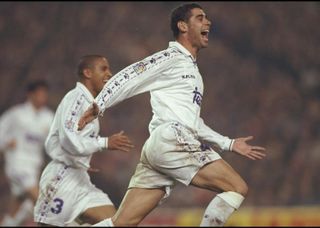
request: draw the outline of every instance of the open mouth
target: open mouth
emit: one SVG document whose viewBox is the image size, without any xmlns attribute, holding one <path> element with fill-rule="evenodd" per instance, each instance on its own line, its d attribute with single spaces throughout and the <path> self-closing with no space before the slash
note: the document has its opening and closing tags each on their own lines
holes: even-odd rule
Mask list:
<svg viewBox="0 0 320 228">
<path fill-rule="evenodd" d="M 204 38 L 208 39 L 209 34 L 209 30 L 203 30 L 201 33 L 201 34 Z"/>
</svg>

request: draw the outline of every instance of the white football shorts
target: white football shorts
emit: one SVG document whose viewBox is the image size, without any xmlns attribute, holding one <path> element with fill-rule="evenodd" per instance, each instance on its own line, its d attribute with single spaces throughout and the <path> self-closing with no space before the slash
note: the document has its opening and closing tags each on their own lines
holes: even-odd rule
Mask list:
<svg viewBox="0 0 320 228">
<path fill-rule="evenodd" d="M 90 178 L 86 170 L 69 167 L 59 162 L 51 161 L 43 171 L 40 181 L 40 185 L 39 196 L 34 209 L 34 221 L 36 222 L 48 224 L 56 226 L 65 226 L 73 221 L 81 214 L 85 211 L 90 208 L 106 205 L 113 205 L 107 194 L 97 188 L 91 183 Z"/>
<path fill-rule="evenodd" d="M 148 139 L 145 143 L 142 149 L 140 161 L 137 166 L 135 173 L 132 177 L 129 184 L 129 189 L 134 187 L 143 188 L 160 188 L 164 187 L 166 191 L 165 199 L 170 195 L 170 191 L 178 180 L 185 185 L 189 185 L 193 178 L 201 167 L 215 160 L 221 159 L 220 155 L 207 145 L 201 143 L 197 138 L 196 134 L 179 123 L 175 122 L 172 123 L 166 123 L 159 126 L 153 131 Z"/>
</svg>

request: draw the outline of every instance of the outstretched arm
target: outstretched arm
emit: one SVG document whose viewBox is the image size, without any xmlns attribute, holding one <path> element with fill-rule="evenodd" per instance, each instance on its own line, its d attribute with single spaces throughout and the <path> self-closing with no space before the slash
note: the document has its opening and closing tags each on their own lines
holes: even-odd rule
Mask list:
<svg viewBox="0 0 320 228">
<path fill-rule="evenodd" d="M 253 136 L 244 137 L 238 138 L 231 140 L 229 137 L 223 136 L 218 133 L 214 131 L 206 125 L 205 124 L 202 118 L 201 117 L 199 123 L 200 123 L 198 132 L 201 139 L 218 144 L 219 145 L 221 149 L 233 151 L 244 156 L 249 158 L 250 159 L 255 160 L 264 158 L 267 155 L 264 153 L 266 149 L 262 147 L 258 146 L 253 146 L 248 144 L 247 141 L 253 139 Z"/>
<path fill-rule="evenodd" d="M 92 108 L 86 112 L 81 120 L 78 124 L 79 130 L 83 129 L 85 125 L 91 121 L 99 115 L 102 115 L 106 108 L 108 108 L 124 100 L 139 94 L 149 91 L 164 88 L 176 82 L 180 78 L 174 77 L 170 77 L 168 73 L 173 65 L 177 64 L 178 58 L 182 58 L 177 51 L 172 50 L 168 51 L 167 50 L 159 52 L 146 58 L 141 61 L 132 64 L 113 76 L 104 86 L 102 90 L 95 99 L 97 105 L 97 109 Z"/>
<path fill-rule="evenodd" d="M 205 124 L 202 118 L 200 117 L 199 121 L 198 134 L 200 138 L 201 139 L 205 141 L 206 141 L 217 144 L 222 150 L 231 150 L 231 147 L 233 140 L 226 136 L 224 136 L 213 130 Z"/>
<path fill-rule="evenodd" d="M 235 138 L 232 147 L 232 151 L 233 151 L 247 157 L 252 160 L 258 160 L 262 159 L 266 156 L 265 151 L 266 149 L 262 147 L 258 146 L 253 146 L 248 144 L 247 141 L 253 139 L 253 136 L 249 136 L 247 137 Z"/>
</svg>

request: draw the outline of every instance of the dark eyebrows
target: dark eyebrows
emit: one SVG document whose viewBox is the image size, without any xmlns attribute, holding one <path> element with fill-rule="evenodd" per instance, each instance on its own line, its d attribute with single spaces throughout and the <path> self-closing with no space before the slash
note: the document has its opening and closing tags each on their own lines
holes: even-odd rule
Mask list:
<svg viewBox="0 0 320 228">
<path fill-rule="evenodd" d="M 201 20 L 201 19 L 205 18 L 208 19 L 207 15 L 203 13 L 201 13 L 195 16 L 196 18 Z"/>
</svg>

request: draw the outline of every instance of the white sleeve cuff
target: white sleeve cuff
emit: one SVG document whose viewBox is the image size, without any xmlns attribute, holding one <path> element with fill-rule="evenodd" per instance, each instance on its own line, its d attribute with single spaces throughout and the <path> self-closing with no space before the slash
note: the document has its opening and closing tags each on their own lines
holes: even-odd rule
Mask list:
<svg viewBox="0 0 320 228">
<path fill-rule="evenodd" d="M 236 140 L 232 139 L 229 147 L 229 151 L 232 151 L 233 147 L 233 145 L 235 141 Z"/>
<path fill-rule="evenodd" d="M 222 150 L 229 151 L 231 151 L 233 144 L 234 140 L 227 137 L 224 137 L 224 139 L 221 146 L 220 146 Z"/>
<path fill-rule="evenodd" d="M 100 147 L 100 149 L 104 149 L 107 148 L 108 142 L 108 137 L 99 137 L 98 139 L 98 143 Z"/>
</svg>

